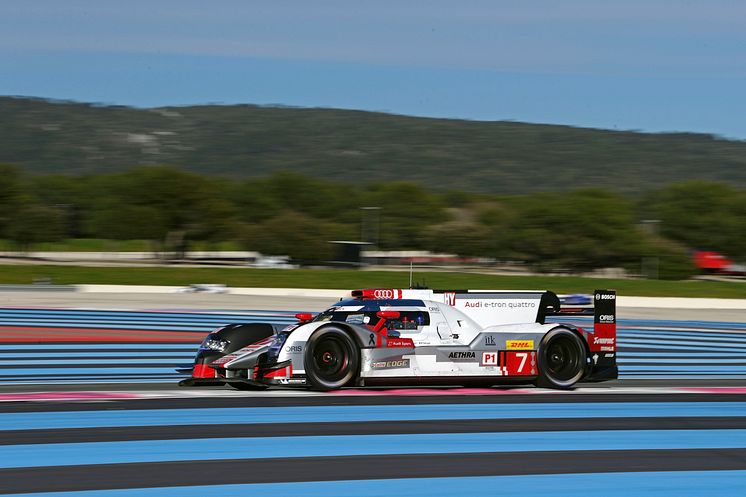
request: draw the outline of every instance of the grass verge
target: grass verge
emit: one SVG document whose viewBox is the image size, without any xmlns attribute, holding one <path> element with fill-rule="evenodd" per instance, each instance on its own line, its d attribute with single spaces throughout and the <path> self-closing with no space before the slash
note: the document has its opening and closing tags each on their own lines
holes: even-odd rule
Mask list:
<svg viewBox="0 0 746 497">
<path fill-rule="evenodd" d="M 385 271 L 323 270 L 300 269 L 296 270 L 238 268 L 126 267 L 89 267 L 62 265 L 0 265 L 0 284 L 30 284 L 37 278 L 51 278 L 53 284 L 117 284 L 140 285 L 188 285 L 194 283 L 217 283 L 237 287 L 270 287 L 347 289 L 371 287 L 407 288 L 409 279 L 408 272 Z M 621 295 L 689 297 L 746 298 L 746 284 L 733 282 L 697 281 L 666 281 L 586 278 L 561 276 L 503 276 L 450 272 L 415 272 L 415 281 L 423 282 L 430 288 L 451 289 L 549 289 L 559 293 L 588 293 L 597 288 L 615 288 Z"/>
</svg>

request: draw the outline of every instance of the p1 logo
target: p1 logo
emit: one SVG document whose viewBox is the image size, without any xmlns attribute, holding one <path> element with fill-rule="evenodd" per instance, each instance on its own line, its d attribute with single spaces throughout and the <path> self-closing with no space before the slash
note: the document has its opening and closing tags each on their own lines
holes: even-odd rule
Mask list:
<svg viewBox="0 0 746 497">
<path fill-rule="evenodd" d="M 482 357 L 481 366 L 498 366 L 498 351 L 494 352 L 483 352 Z"/>
</svg>

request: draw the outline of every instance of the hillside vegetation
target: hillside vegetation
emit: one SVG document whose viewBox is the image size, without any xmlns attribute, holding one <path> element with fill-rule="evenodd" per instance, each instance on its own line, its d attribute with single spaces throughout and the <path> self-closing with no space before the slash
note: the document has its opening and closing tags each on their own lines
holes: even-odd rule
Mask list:
<svg viewBox="0 0 746 497">
<path fill-rule="evenodd" d="M 147 109 L 48 101 L 39 99 L 0 97 L 0 163 L 16 164 L 26 172 L 80 174 L 118 172 L 138 165 L 166 164 L 202 174 L 242 178 L 265 176 L 280 171 L 291 171 L 319 179 L 355 184 L 397 180 L 413 181 L 429 189 L 500 193 L 527 193 L 539 191 L 560 191 L 592 186 L 627 192 L 647 191 L 683 180 L 706 179 L 746 186 L 746 142 L 725 140 L 702 134 L 649 134 L 510 122 L 488 122 L 419 118 L 361 111 L 233 105 L 212 105 Z"/>
<path fill-rule="evenodd" d="M 693 181 L 671 185 L 635 199 L 604 189 L 581 189 L 558 193 L 530 193 L 521 195 L 467 194 L 460 192 L 434 192 L 412 182 L 389 182 L 364 185 L 320 180 L 292 173 L 235 181 L 192 173 L 168 166 L 141 166 L 125 172 L 77 176 L 24 174 L 15 166 L 0 164 L 0 236 L 11 249 L 25 250 L 62 239 L 77 239 L 76 246 L 109 239 L 121 250 L 133 240 L 148 240 L 153 251 L 180 252 L 196 245 L 215 248 L 226 245 L 278 255 L 288 255 L 300 263 L 311 264 L 335 258 L 333 240 L 364 240 L 387 250 L 414 249 L 490 258 L 503 261 L 519 261 L 538 271 L 582 272 L 600 268 L 621 267 L 653 277 L 682 278 L 693 273 L 689 250 L 708 247 L 741 259 L 746 255 L 746 191 L 720 183 Z"/>
</svg>

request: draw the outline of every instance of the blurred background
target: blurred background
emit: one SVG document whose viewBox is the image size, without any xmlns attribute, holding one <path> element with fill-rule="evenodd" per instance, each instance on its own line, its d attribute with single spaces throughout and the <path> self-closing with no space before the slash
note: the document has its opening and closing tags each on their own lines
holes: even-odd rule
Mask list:
<svg viewBox="0 0 746 497">
<path fill-rule="evenodd" d="M 3 2 L 0 6 L 0 72 L 0 232 L 0 251 L 7 262 L 54 260 L 46 252 L 139 253 L 138 263 L 203 262 L 267 267 L 417 265 L 513 273 L 583 274 L 658 279 L 683 279 L 708 274 L 728 278 L 743 276 L 746 251 L 746 138 L 744 86 L 746 73 L 745 7 L 733 2 L 687 3 L 664 1 L 600 5 L 596 2 L 382 2 L 224 2 L 209 11 L 201 2 Z"/>
</svg>

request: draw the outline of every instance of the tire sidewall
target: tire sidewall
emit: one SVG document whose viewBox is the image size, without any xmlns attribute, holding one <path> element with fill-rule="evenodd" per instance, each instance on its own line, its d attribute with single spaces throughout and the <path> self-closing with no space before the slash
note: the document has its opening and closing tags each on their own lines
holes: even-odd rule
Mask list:
<svg viewBox="0 0 746 497">
<path fill-rule="evenodd" d="M 586 369 L 587 353 L 582 340 L 577 334 L 566 328 L 554 328 L 547 333 L 542 340 L 537 356 L 537 363 L 539 371 L 538 386 L 559 389 L 571 389 L 583 376 Z M 576 372 L 570 379 L 564 380 L 560 380 L 552 377 L 548 372 L 546 352 L 551 342 L 562 335 L 571 338 L 576 347 L 579 358 Z"/>
<path fill-rule="evenodd" d="M 326 391 L 341 388 L 353 382 L 359 373 L 360 365 L 360 351 L 357 344 L 350 334 L 339 328 L 334 326 L 329 326 L 320 328 L 314 332 L 308 340 L 304 356 L 304 362 L 306 373 L 309 383 L 314 389 Z M 330 336 L 337 337 L 340 341 L 344 343 L 349 355 L 348 359 L 349 363 L 347 373 L 339 380 L 331 382 L 321 378 L 315 370 L 314 349 L 321 340 Z"/>
</svg>

